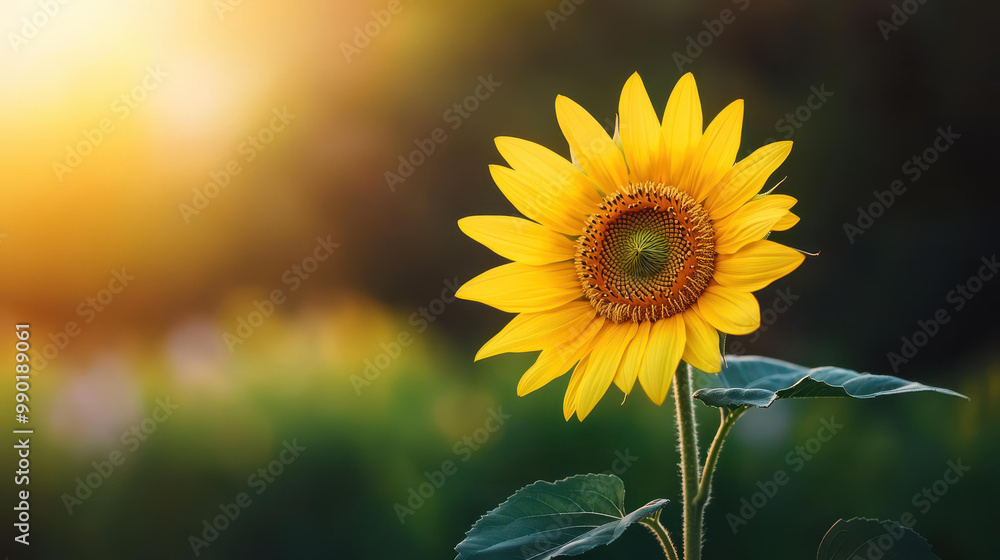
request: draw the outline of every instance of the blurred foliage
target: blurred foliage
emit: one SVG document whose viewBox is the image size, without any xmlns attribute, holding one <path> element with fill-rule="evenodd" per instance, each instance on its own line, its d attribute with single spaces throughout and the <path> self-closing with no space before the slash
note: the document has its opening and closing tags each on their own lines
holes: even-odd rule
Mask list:
<svg viewBox="0 0 1000 560">
<path fill-rule="evenodd" d="M 188 540 L 245 491 L 253 501 L 200 555 L 205 558 L 326 556 L 333 550 L 346 557 L 442 557 L 457 543 L 475 520 L 519 487 L 538 479 L 553 480 L 581 472 L 616 472 L 626 483 L 626 507 L 635 508 L 655 497 L 670 498 L 663 517 L 668 527 L 680 529 L 672 411 L 635 394 L 620 404 L 613 394 L 600 403 L 592 421 L 564 423 L 559 414 L 565 377 L 525 399 L 514 396 L 514 379 L 531 361 L 526 355 L 506 356 L 472 365 L 465 352 L 435 332 L 417 336 L 402 356 L 358 393 L 344 388 L 357 370 L 323 353 L 323 332 L 347 320 L 358 329 L 360 347 L 376 347 L 388 337 L 378 324 L 384 313 L 374 304 L 357 314 L 353 298 L 311 318 L 301 317 L 270 327 L 268 338 L 235 354 L 218 372 L 227 383 L 177 375 L 162 356 L 121 363 L 138 381 L 139 389 L 124 397 L 119 386 L 100 393 L 98 408 L 122 408 L 134 398 L 133 413 L 110 421 L 82 412 L 70 422 L 75 432 L 49 418 L 46 403 L 61 403 L 73 413 L 72 385 L 61 372 L 37 377 L 32 398 L 41 404 L 33 461 L 34 547 L 45 557 L 183 557 L 191 552 Z M 734 430 L 722 455 L 707 521 L 709 557 L 772 547 L 775 527 L 781 527 L 786 555 L 811 555 L 828 527 L 839 517 L 864 516 L 895 519 L 908 510 L 916 515 L 918 529 L 943 557 L 973 556 L 989 546 L 987 496 L 1000 490 L 993 473 L 1000 462 L 997 404 L 1000 369 L 996 364 L 989 373 L 956 371 L 954 388 L 972 396 L 971 403 L 939 395 L 911 395 L 870 402 L 841 399 L 782 403 L 747 413 Z M 913 498 L 941 478 L 949 462 L 960 460 L 972 470 L 925 512 Z M 306 449 L 258 495 L 247 479 L 279 457 L 284 442 L 294 441 Z M 119 438 L 149 417 L 165 397 L 179 407 L 133 452 Z M 63 501 L 117 449 L 124 459 L 69 515 Z M 594 558 L 656 553 L 656 543 L 643 529 L 634 529 L 614 546 L 589 553 Z M 790 480 L 732 532 L 730 519 L 781 469 Z M 410 490 L 443 478 L 444 482 L 401 519 L 395 506 L 412 507 Z M 697 403 L 703 439 L 711 438 L 717 421 L 715 410 Z M 826 420 L 844 426 L 817 450 L 816 435 Z M 505 419 L 496 432 L 490 432 L 492 412 Z M 112 438 L 80 437 L 101 427 Z"/>
</svg>

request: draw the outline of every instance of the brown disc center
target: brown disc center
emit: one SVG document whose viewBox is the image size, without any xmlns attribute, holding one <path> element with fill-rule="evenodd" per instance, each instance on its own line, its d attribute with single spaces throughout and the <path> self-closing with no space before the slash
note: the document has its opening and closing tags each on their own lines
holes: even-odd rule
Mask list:
<svg viewBox="0 0 1000 560">
<path fill-rule="evenodd" d="M 582 235 L 577 239 L 575 263 L 585 294 L 599 313 L 616 322 L 635 321 L 653 321 L 682 312 L 695 302 L 713 277 L 715 256 L 714 231 L 706 211 L 688 195 L 675 188 L 655 183 L 630 184 L 603 200 L 598 211 L 589 218 Z"/>
</svg>

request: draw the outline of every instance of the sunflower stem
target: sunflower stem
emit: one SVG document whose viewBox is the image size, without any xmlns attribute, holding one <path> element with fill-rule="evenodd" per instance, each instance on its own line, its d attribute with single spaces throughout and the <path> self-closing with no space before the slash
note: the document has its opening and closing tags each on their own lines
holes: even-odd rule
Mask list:
<svg viewBox="0 0 1000 560">
<path fill-rule="evenodd" d="M 678 560 L 678 554 L 669 533 L 662 525 L 659 520 L 660 514 L 660 510 L 653 516 L 640 521 L 649 528 L 654 534 L 663 550 L 666 557 L 670 560 Z"/>
<path fill-rule="evenodd" d="M 712 480 L 717 463 L 724 441 L 728 434 L 739 418 L 749 408 L 745 407 L 739 407 L 729 410 L 720 407 L 720 425 L 708 452 L 702 474 L 698 492 L 694 499 L 695 506 L 698 510 L 699 517 L 703 517 L 704 511 L 710 494 Z"/>
<path fill-rule="evenodd" d="M 700 560 L 702 537 L 702 517 L 695 500 L 699 490 L 699 460 L 696 427 L 691 386 L 691 366 L 681 362 L 675 375 L 674 384 L 681 466 L 684 528 L 683 537 L 684 560 Z"/>
</svg>

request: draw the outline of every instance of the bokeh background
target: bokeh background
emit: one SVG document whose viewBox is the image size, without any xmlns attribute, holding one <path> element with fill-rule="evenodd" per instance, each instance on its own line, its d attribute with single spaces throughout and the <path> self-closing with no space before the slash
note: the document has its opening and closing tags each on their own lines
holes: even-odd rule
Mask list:
<svg viewBox="0 0 1000 560">
<path fill-rule="evenodd" d="M 812 557 L 826 529 L 841 516 L 896 518 L 909 510 L 941 558 L 978 558 L 994 549 L 991 520 L 998 497 L 1000 369 L 996 319 L 1000 279 L 968 284 L 998 251 L 995 182 L 998 6 L 976 2 L 731 0 L 668 2 L 569 0 L 485 2 L 301 0 L 297 2 L 9 0 L 0 5 L 0 326 L 0 363 L 13 370 L 14 323 L 31 322 L 34 370 L 31 391 L 31 548 L 12 545 L 13 477 L 5 475 L 4 553 L 13 558 L 194 558 L 191 538 L 244 491 L 253 500 L 197 554 L 203 558 L 447 558 L 475 519 L 526 483 L 591 471 L 619 470 L 632 508 L 658 496 L 672 499 L 663 518 L 674 529 L 680 514 L 672 413 L 637 393 L 620 406 L 620 395 L 609 394 L 584 424 L 562 421 L 560 405 L 566 378 L 520 400 L 513 387 L 533 356 L 507 355 L 473 364 L 474 351 L 509 318 L 478 304 L 452 300 L 453 287 L 503 260 L 461 235 L 455 221 L 464 215 L 514 213 L 490 180 L 487 165 L 501 162 L 491 140 L 500 134 L 527 138 L 568 153 L 554 117 L 554 96 L 565 93 L 612 125 L 622 84 L 638 70 L 660 110 L 679 75 L 691 70 L 697 78 L 707 120 L 735 97 L 747 100 L 741 156 L 770 139 L 792 139 L 796 148 L 770 183 L 799 199 L 800 223 L 781 240 L 820 255 L 760 294 L 765 323 L 755 335 L 729 339 L 729 351 L 896 375 L 959 390 L 969 401 L 928 394 L 870 402 L 838 400 L 785 403 L 744 416 L 723 453 L 708 517 L 706 557 Z M 616 545 L 588 553 L 591 558 L 656 557 L 652 537 L 634 528 Z M 730 519 L 781 468 L 790 482 L 733 532 Z M 458 469 L 401 522 L 398 507 L 447 460 Z M 940 308 L 950 317 L 905 364 L 890 358 Z M 972 469 L 927 508 L 912 501 L 958 460 Z M 816 436 L 825 419 L 845 427 L 796 471 L 787 456 Z M 853 236 L 844 231 L 898 179 L 907 190 Z M 948 127 L 959 137 L 921 169 L 914 161 Z M 715 413 L 699 405 L 705 438 L 715 431 Z M 510 415 L 497 432 L 483 432 L 491 413 Z M 288 464 L 277 463 L 286 444 L 305 448 Z M 1 401 L 13 408 L 13 382 L 4 382 Z M 970 299 L 952 290 L 966 284 L 979 290 Z M 421 145 L 434 147 L 430 155 L 410 156 Z M 109 457 L 122 459 L 105 477 Z M 264 303 L 278 289 L 280 303 Z"/>
</svg>

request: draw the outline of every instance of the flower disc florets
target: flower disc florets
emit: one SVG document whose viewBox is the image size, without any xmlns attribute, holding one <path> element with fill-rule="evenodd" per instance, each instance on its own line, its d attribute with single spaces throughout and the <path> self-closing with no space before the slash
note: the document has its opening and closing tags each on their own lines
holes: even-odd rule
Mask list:
<svg viewBox="0 0 1000 560">
<path fill-rule="evenodd" d="M 616 322 L 653 321 L 680 313 L 693 304 L 712 279 L 715 261 L 714 232 L 707 212 L 690 196 L 673 187 L 656 183 L 630 184 L 604 198 L 597 213 L 591 215 L 577 241 L 575 264 L 585 295 L 600 314 Z"/>
</svg>

